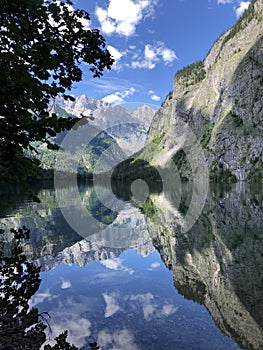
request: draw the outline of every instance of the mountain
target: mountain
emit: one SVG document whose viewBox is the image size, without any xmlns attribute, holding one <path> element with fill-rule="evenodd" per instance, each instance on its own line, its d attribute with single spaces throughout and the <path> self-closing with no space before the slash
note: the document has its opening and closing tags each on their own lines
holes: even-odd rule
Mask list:
<svg viewBox="0 0 263 350">
<path fill-rule="evenodd" d="M 98 101 L 88 97 L 85 94 L 80 96 L 76 97 L 75 101 L 65 101 L 60 98 L 56 98 L 55 102 L 55 108 L 59 107 L 62 114 L 63 110 L 69 114 L 80 117 L 81 115 L 90 116 L 89 120 L 89 124 L 107 132 L 111 137 L 113 137 L 120 147 L 125 153 L 128 156 L 140 150 L 144 146 L 146 138 L 147 132 L 155 112 L 150 106 L 146 105 L 139 106 L 135 111 L 129 112 L 124 106 L 118 105 L 111 105 L 102 101 Z"/>
<path fill-rule="evenodd" d="M 104 129 L 114 138 L 120 147 L 126 154 L 128 156 L 142 149 L 145 144 L 147 134 L 150 124 L 155 113 L 155 111 L 148 106 L 144 105 L 140 107 L 131 113 L 122 106 L 116 105 L 111 105 L 104 108 L 97 109 L 93 114 L 94 120 L 91 121 L 91 124 Z"/>
<path fill-rule="evenodd" d="M 136 110 L 131 113 L 133 117 L 139 121 L 141 123 L 148 129 L 152 121 L 154 115 L 156 111 L 149 106 L 147 105 L 143 105 L 139 107 Z"/>
<path fill-rule="evenodd" d="M 93 173 L 102 173 L 110 170 L 126 157 L 125 153 L 121 149 L 113 138 L 106 132 L 100 130 L 88 124 L 88 137 L 85 137 L 85 133 L 81 139 L 80 136 L 80 132 L 76 133 L 76 137 L 72 144 L 62 151 L 51 150 L 47 148 L 46 144 L 33 144 L 39 153 L 35 156 L 40 162 L 40 167 L 45 170 L 55 170 L 68 173 L 88 174 Z M 63 140 L 65 134 L 61 133 L 56 138 L 59 142 Z M 74 131 L 70 133 L 73 135 Z"/>
<path fill-rule="evenodd" d="M 210 173 L 210 181 L 234 180 L 262 181 L 263 177 L 263 34 L 263 0 L 253 0 L 248 9 L 232 28 L 221 35 L 216 41 L 204 60 L 192 64 L 177 72 L 174 79 L 174 87 L 172 92 L 168 94 L 161 108 L 155 115 L 149 130 L 145 149 L 141 152 L 140 156 L 149 160 L 152 165 L 164 167 L 170 160 L 176 164 L 182 176 L 189 179 L 193 178 L 194 170 L 188 159 L 194 144 L 199 139 L 203 157 L 196 155 L 196 163 L 203 167 L 207 166 Z M 188 139 L 192 139 L 192 143 Z"/>
<path fill-rule="evenodd" d="M 59 97 L 54 100 L 51 105 L 51 111 L 62 117 L 68 117 L 76 116 L 82 118 L 84 127 L 82 131 L 75 131 L 75 137 L 74 141 L 74 131 L 60 133 L 53 139 L 56 143 L 65 145 L 65 136 L 70 135 L 67 140 L 72 139 L 72 146 L 61 154 L 53 150 L 47 149 L 47 145 L 39 142 L 31 144 L 39 151 L 35 158 L 40 159 L 40 167 L 45 170 L 51 170 L 55 169 L 65 172 L 77 172 L 81 174 L 106 172 L 128 157 L 132 154 L 141 150 L 145 144 L 147 133 L 155 111 L 148 106 L 144 105 L 131 113 L 123 107 L 118 105 L 110 105 L 102 101 L 98 101 L 90 98 L 85 95 L 77 96 L 75 101 L 66 101 Z M 33 156 L 30 152 L 29 156 Z"/>
<path fill-rule="evenodd" d="M 56 98 L 53 105 L 58 106 L 65 110 L 68 113 L 81 118 L 81 114 L 86 115 L 87 115 L 91 114 L 94 110 L 108 106 L 109 104 L 105 102 L 93 99 L 84 94 L 82 95 L 75 97 L 75 101 L 65 100 L 61 97 L 56 97 Z"/>
<path fill-rule="evenodd" d="M 146 128 L 149 128 L 151 122 L 155 112 L 150 106 L 146 105 L 139 106 L 135 111 L 129 112 L 125 105 L 112 105 L 102 101 L 93 99 L 83 94 L 84 95 L 76 96 L 75 101 L 65 100 L 59 96 L 54 100 L 53 104 L 55 108 L 59 107 L 64 111 L 71 115 L 81 117 L 81 113 L 86 116 L 93 114 L 93 115 L 94 119 L 90 121 L 91 124 L 100 127 L 102 126 L 107 128 L 113 125 L 124 122 L 125 123 L 136 123 L 140 124 Z M 95 112 L 95 116 L 93 113 Z"/>
<path fill-rule="evenodd" d="M 121 149 L 116 140 L 105 131 L 105 128 L 100 128 L 93 123 L 88 119 L 82 118 L 83 123 L 77 128 L 72 128 L 69 132 L 65 131 L 58 134 L 54 137 L 50 137 L 55 144 L 62 145 L 63 152 L 48 149 L 46 144 L 39 142 L 31 143 L 39 151 L 35 156 L 40 162 L 40 167 L 45 170 L 57 170 L 70 173 L 88 174 L 89 173 L 99 173 L 108 171 L 121 161 L 126 158 L 126 154 Z M 85 107 L 96 108 L 102 105 L 102 102 L 90 99 L 84 95 L 77 99 L 76 105 L 73 103 L 69 104 L 67 100 L 64 104 L 70 106 L 67 110 L 77 113 L 77 110 L 82 111 L 86 115 L 90 114 L 90 110 Z M 64 117 L 75 117 L 76 115 L 71 114 L 57 104 L 54 104 L 51 109 L 51 113 L 55 113 L 59 116 Z M 62 99 L 58 99 L 62 106 Z M 31 152 L 28 156 L 32 156 Z"/>
</svg>

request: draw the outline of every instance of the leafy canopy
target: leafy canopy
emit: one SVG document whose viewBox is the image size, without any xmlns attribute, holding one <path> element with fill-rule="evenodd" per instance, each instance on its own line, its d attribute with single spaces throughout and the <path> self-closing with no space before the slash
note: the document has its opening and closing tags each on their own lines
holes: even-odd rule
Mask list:
<svg viewBox="0 0 263 350">
<path fill-rule="evenodd" d="M 105 40 L 97 29 L 90 29 L 86 26 L 90 18 L 86 11 L 73 9 L 71 0 L 63 2 L 51 0 L 0 0 L 0 144 L 0 171 L 10 179 L 26 178 L 30 174 L 28 170 L 31 166 L 33 161 L 25 157 L 23 153 L 25 149 L 33 150 L 31 142 L 36 141 L 46 142 L 49 148 L 56 148 L 48 136 L 54 136 L 58 133 L 71 127 L 75 122 L 74 118 L 64 118 L 50 113 L 50 100 L 59 95 L 67 99 L 74 99 L 66 93 L 71 90 L 73 83 L 78 82 L 82 79 L 81 63 L 87 63 L 93 77 L 100 77 L 104 69 L 110 69 L 113 60 L 105 46 Z"/>
</svg>

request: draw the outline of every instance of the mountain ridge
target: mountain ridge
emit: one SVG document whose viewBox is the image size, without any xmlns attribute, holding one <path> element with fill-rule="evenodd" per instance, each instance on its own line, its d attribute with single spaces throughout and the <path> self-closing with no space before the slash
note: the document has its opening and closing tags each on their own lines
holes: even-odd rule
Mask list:
<svg viewBox="0 0 263 350">
<path fill-rule="evenodd" d="M 210 171 L 210 179 L 217 181 L 231 177 L 241 181 L 261 181 L 263 176 L 263 106 L 263 4 L 262 0 L 253 0 L 248 9 L 233 27 L 224 33 L 217 39 L 204 60 L 195 63 L 182 69 L 175 74 L 173 91 L 167 97 L 163 103 L 162 108 L 155 114 L 149 130 L 145 148 L 139 156 L 150 161 L 152 165 L 157 166 L 159 161 L 173 148 L 177 151 L 184 150 L 184 144 L 178 141 L 181 136 L 185 134 L 186 127 L 192 131 L 199 141 L 206 156 L 206 165 Z M 185 178 L 191 179 L 193 175 L 187 166 L 187 154 L 182 154 L 179 160 L 182 164 L 181 171 Z M 174 153 L 170 158 L 178 165 L 178 160 Z M 155 145 L 153 152 L 151 148 L 154 141 Z"/>
<path fill-rule="evenodd" d="M 145 105 L 139 106 L 136 110 L 131 113 L 121 105 L 111 105 L 102 101 L 92 99 L 84 94 L 75 98 L 75 101 L 71 101 L 60 98 L 56 98 L 51 104 L 51 112 L 63 117 L 78 117 L 87 124 L 86 129 L 89 134 L 94 134 L 94 138 L 89 141 L 85 139 L 85 135 L 82 136 L 83 145 L 72 152 L 65 152 L 62 156 L 61 161 L 55 161 L 61 158 L 57 151 L 47 149 L 46 144 L 35 143 L 34 146 L 38 151 L 36 157 L 40 162 L 40 167 L 45 170 L 59 169 L 64 172 L 75 172 L 71 164 L 79 163 L 77 172 L 81 174 L 106 172 L 133 153 L 139 151 L 144 145 L 149 126 L 155 112 L 153 109 Z M 54 138 L 55 143 L 63 145 L 63 141 L 68 133 L 63 131 Z M 76 138 L 79 140 L 81 133 L 76 133 Z"/>
</svg>

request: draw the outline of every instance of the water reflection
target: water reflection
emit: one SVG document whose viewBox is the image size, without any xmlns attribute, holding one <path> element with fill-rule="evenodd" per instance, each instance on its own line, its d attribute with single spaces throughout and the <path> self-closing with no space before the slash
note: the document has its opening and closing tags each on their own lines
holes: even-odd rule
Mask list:
<svg viewBox="0 0 263 350">
<path fill-rule="evenodd" d="M 243 349 L 259 349 L 263 347 L 262 288 L 263 284 L 262 189 L 240 185 L 212 188 L 204 209 L 196 223 L 186 234 L 183 229 L 185 214 L 190 203 L 193 189 L 189 186 L 183 187 L 180 204 L 176 193 L 167 191 L 151 193 L 139 209 L 135 202 L 123 203 L 121 211 L 108 210 L 104 203 L 108 203 L 110 189 L 81 185 L 80 194 L 84 206 L 105 228 L 90 236 L 88 227 L 86 240 L 71 228 L 64 219 L 56 202 L 53 188 L 35 188 L 41 203 L 33 203 L 22 194 L 19 199 L 14 190 L 16 205 L 9 196 L 6 210 L 2 209 L 1 227 L 6 230 L 0 239 L 2 243 L 2 256 L 12 258 L 12 239 L 8 229 L 26 225 L 32 231 L 29 240 L 23 242 L 23 250 L 28 260 L 34 262 L 34 266 L 41 266 L 41 284 L 28 296 L 29 306 L 39 309 L 39 313 L 48 311 L 51 315 L 50 324 L 53 333 L 48 335 L 51 345 L 54 338 L 68 329 L 68 341 L 81 349 L 89 349 L 89 342 L 97 342 L 102 349 L 239 349 L 236 343 Z M 60 187 L 60 195 L 69 198 L 68 193 L 71 189 Z M 74 197 L 68 205 L 74 207 Z"/>
<path fill-rule="evenodd" d="M 224 333 L 234 338 L 242 349 L 263 349 L 263 307 L 262 303 L 263 289 L 263 242 L 262 229 L 263 225 L 262 192 L 255 188 L 250 188 L 242 184 L 236 184 L 235 186 L 224 188 L 218 186 L 213 188 L 202 213 L 193 228 L 186 233 L 182 233 L 180 224 L 181 212 L 176 221 L 170 211 L 173 205 L 172 193 L 163 194 L 163 198 L 151 198 L 156 208 L 156 215 L 152 218 L 147 217 L 147 224 L 154 242 L 167 266 L 173 270 L 175 287 L 181 294 L 206 306 L 216 323 Z M 185 202 L 189 201 L 185 195 Z"/>
<path fill-rule="evenodd" d="M 33 263 L 28 261 L 23 251 L 24 243 L 29 239 L 30 231 L 25 227 L 18 229 L 11 229 L 10 234 L 13 239 L 9 242 L 11 247 L 11 254 L 7 258 L 2 251 L 0 263 L 1 269 L 0 292 L 0 343 L 1 349 L 39 349 L 46 342 L 46 335 L 45 331 L 49 325 L 47 319 L 51 316 L 46 312 L 39 313 L 38 309 L 29 305 L 31 297 L 38 291 L 41 280 L 39 274 L 39 268 Z M 47 345 L 43 350 L 59 349 L 77 349 L 67 342 L 67 330 L 56 336 L 54 348 Z M 1 234 L 5 233 L 1 230 Z"/>
</svg>

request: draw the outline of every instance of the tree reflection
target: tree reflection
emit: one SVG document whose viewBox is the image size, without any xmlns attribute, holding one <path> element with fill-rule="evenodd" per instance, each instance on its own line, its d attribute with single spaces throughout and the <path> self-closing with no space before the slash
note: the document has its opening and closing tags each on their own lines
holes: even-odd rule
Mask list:
<svg viewBox="0 0 263 350">
<path fill-rule="evenodd" d="M 11 242 L 3 243 L 0 248 L 0 350 L 27 349 L 39 349 L 47 340 L 45 330 L 48 326 L 47 318 L 50 317 L 48 313 L 39 314 L 38 308 L 30 308 L 29 301 L 37 291 L 40 285 L 40 267 L 37 267 L 34 263 L 27 260 L 26 256 L 23 252 L 23 247 L 29 238 L 30 232 L 26 227 L 16 229 L 11 229 L 10 232 L 12 236 Z M 48 345 L 44 345 L 44 350 L 55 350 L 59 349 L 68 350 L 73 350 L 78 349 L 74 346 L 67 342 L 67 330 L 54 339 L 56 342 L 54 346 Z M 4 249 L 5 244 L 11 245 L 11 252 L 10 256 L 5 256 Z M 1 229 L 0 234 L 6 233 Z"/>
</svg>

